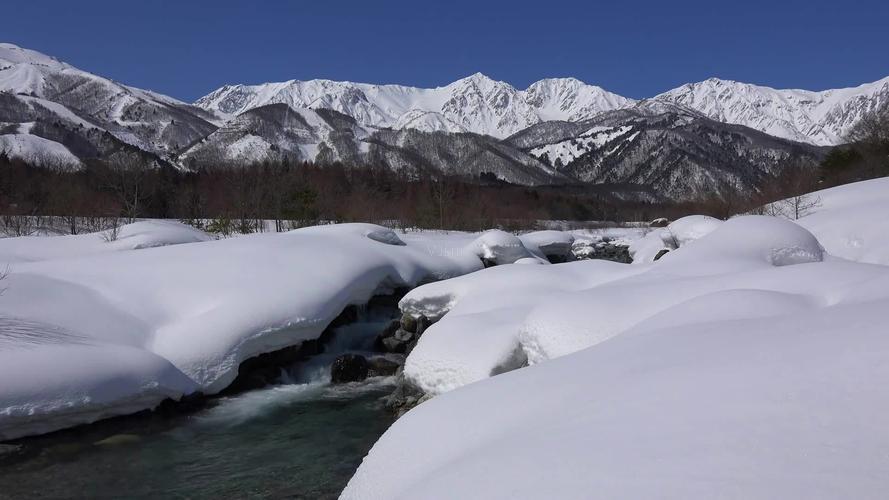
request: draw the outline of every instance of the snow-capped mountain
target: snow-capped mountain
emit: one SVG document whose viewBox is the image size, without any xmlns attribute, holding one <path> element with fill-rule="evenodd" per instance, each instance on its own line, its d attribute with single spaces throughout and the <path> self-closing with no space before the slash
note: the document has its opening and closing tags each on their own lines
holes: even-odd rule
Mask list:
<svg viewBox="0 0 889 500">
<path fill-rule="evenodd" d="M 124 85 L 84 71 L 46 55 L 9 44 L 0 44 L 0 152 L 35 163 L 75 169 L 96 160 L 108 163 L 140 161 L 186 169 L 282 160 L 324 163 L 339 162 L 355 168 L 384 166 L 413 176 L 440 172 L 476 178 L 492 173 L 504 181 L 520 184 L 599 184 L 645 192 L 649 198 L 691 199 L 699 195 L 759 188 L 789 157 L 817 159 L 824 151 L 808 144 L 837 144 L 864 113 L 889 102 L 889 78 L 855 88 L 816 92 L 783 90 L 713 79 L 683 86 L 639 103 L 572 78 L 544 79 L 521 91 L 479 73 L 434 89 L 315 80 L 224 87 L 190 105 L 156 93 Z"/>
<path fill-rule="evenodd" d="M 889 76 L 879 81 L 850 88 L 827 90 L 819 92 L 793 89 L 781 90 L 768 87 L 714 78 L 700 82 L 686 84 L 657 96 L 652 100 L 672 102 L 701 112 L 713 119 L 723 122 L 744 125 L 778 137 L 819 145 L 834 145 L 843 143 L 851 127 L 866 113 L 889 103 Z"/>
<path fill-rule="evenodd" d="M 93 152 L 100 157 L 103 152 L 96 135 L 108 133 L 115 140 L 153 154 L 165 156 L 204 137 L 215 130 L 214 117 L 208 112 L 161 94 L 126 86 L 105 78 L 83 71 L 47 55 L 3 42 L 0 46 L 0 92 L 5 96 L 0 114 L 0 124 L 23 124 L 31 122 L 41 122 L 39 127 L 18 128 L 22 135 L 34 134 L 60 144 L 62 149 L 78 148 L 74 143 L 90 143 L 99 150 Z M 19 138 L 18 143 L 44 144 L 32 139 Z M 46 123 L 51 122 L 57 132 L 46 131 Z M 83 150 L 77 157 L 88 153 Z"/>
<path fill-rule="evenodd" d="M 195 105 L 228 116 L 271 103 L 283 103 L 296 108 L 328 108 L 352 116 L 362 125 L 389 128 L 414 128 L 424 131 L 466 131 L 503 138 L 537 123 L 550 120 L 582 120 L 601 112 L 631 106 L 636 102 L 572 78 L 547 79 L 534 83 L 526 91 L 518 90 L 505 82 L 495 81 L 480 72 L 442 87 L 428 89 L 395 85 L 379 85 L 325 80 L 293 81 L 255 85 L 232 85 L 223 87 L 198 100 Z"/>
</svg>

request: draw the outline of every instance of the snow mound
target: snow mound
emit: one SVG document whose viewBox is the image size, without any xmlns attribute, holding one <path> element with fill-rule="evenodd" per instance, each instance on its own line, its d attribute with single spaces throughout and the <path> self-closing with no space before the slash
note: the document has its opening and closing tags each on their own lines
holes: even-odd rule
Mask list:
<svg viewBox="0 0 889 500">
<path fill-rule="evenodd" d="M 501 230 L 491 230 L 484 233 L 471 243 L 468 249 L 473 252 L 481 259 L 492 262 L 497 265 L 510 264 L 520 259 L 540 257 L 535 255 L 525 246 L 520 238 L 514 235 Z"/>
<path fill-rule="evenodd" d="M 664 250 L 675 250 L 688 243 L 699 239 L 713 231 L 721 225 L 722 221 L 709 216 L 691 215 L 679 219 L 671 223 L 667 227 L 655 229 L 642 238 L 632 241 L 629 248 L 634 263 L 648 263 L 653 262 L 658 253 Z"/>
<path fill-rule="evenodd" d="M 310 233 L 323 234 L 328 234 L 334 226 L 339 234 L 351 234 L 363 237 L 376 242 L 396 246 L 404 246 L 407 244 L 391 229 L 367 223 L 352 223 L 333 226 L 316 226 L 302 228 L 295 230 L 304 234 Z"/>
<path fill-rule="evenodd" d="M 525 363 L 527 357 L 519 340 L 519 331 L 523 318 L 539 303 L 551 299 L 558 301 L 565 297 L 565 293 L 638 272 L 639 268 L 600 260 L 589 260 L 552 266 L 500 266 L 450 280 L 425 285 L 409 292 L 398 305 L 405 314 L 439 320 L 427 329 L 406 361 L 404 372 L 406 380 L 430 394 L 438 394 L 518 367 Z"/>
<path fill-rule="evenodd" d="M 135 250 L 163 246 L 208 241 L 214 238 L 202 231 L 176 221 L 148 220 L 124 225 L 119 228 L 116 240 L 110 241 L 110 231 L 64 236 L 41 236 L 6 238 L 0 239 L 0 264 L 60 259 L 113 251 Z"/>
<path fill-rule="evenodd" d="M 662 264 L 671 269 L 681 266 L 694 269 L 695 273 L 707 272 L 712 269 L 716 272 L 724 272 L 724 265 L 721 261 L 730 261 L 734 264 L 743 262 L 755 265 L 763 263 L 775 266 L 781 266 L 822 261 L 823 251 L 817 239 L 804 228 L 783 219 L 764 216 L 740 216 L 731 219 L 722 224 L 707 237 L 696 241 L 678 251 L 668 253 L 662 259 Z"/>
<path fill-rule="evenodd" d="M 674 243 L 674 248 L 678 248 L 690 242 L 701 238 L 719 228 L 723 221 L 712 217 L 700 215 L 691 215 L 679 219 L 669 224 L 666 229 L 669 234 L 669 239 Z"/>
</svg>

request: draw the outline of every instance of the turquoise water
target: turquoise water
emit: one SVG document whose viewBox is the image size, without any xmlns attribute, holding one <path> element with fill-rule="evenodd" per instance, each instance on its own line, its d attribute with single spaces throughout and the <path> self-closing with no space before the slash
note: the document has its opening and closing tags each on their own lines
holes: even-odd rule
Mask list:
<svg viewBox="0 0 889 500">
<path fill-rule="evenodd" d="M 364 323 L 341 328 L 330 347 L 331 354 L 320 356 L 283 374 L 281 384 L 213 401 L 209 407 L 192 414 L 168 418 L 135 418 L 87 427 L 76 433 L 64 433 L 27 440 L 23 453 L 0 459 L 0 498 L 336 498 L 369 449 L 395 418 L 382 405 L 379 398 L 392 391 L 392 378 L 379 378 L 360 383 L 332 386 L 327 381 L 329 363 L 337 352 L 362 351 L 384 323 Z"/>
</svg>

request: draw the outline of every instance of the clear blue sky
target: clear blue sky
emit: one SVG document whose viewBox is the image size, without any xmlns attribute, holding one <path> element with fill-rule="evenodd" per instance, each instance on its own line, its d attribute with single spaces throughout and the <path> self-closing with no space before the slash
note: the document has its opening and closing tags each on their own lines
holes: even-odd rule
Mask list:
<svg viewBox="0 0 889 500">
<path fill-rule="evenodd" d="M 0 22 L 0 39 L 48 53 L 81 68 L 135 86 L 151 89 L 191 101 L 226 83 L 245 83 L 318 78 L 425 86 L 441 85 L 478 71 L 521 88 L 543 77 L 573 76 L 629 97 L 648 97 L 684 83 L 715 76 L 777 87 L 821 89 L 861 84 L 889 76 L 889 0 L 773 1 L 541 1 L 326 1 L 248 0 L 238 1 L 156 0 L 78 1 L 0 0 L 5 19 Z"/>
</svg>

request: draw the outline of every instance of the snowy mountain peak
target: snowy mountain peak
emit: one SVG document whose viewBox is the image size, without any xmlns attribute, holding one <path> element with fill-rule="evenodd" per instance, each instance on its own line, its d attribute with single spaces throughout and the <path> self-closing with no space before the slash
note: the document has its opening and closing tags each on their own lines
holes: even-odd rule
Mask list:
<svg viewBox="0 0 889 500">
<path fill-rule="evenodd" d="M 11 43 L 0 43 L 0 69 L 13 65 L 24 64 L 32 64 L 58 68 L 71 67 L 52 56 L 49 56 L 34 50 L 23 48 Z"/>
<path fill-rule="evenodd" d="M 850 88 L 828 90 L 819 92 L 795 89 L 780 89 L 716 78 L 710 78 L 702 82 L 690 83 L 656 96 L 654 100 L 671 102 L 700 112 L 715 120 L 747 126 L 778 137 L 821 145 L 833 145 L 842 143 L 851 128 L 864 114 L 889 102 L 889 76 L 879 81 Z"/>
<path fill-rule="evenodd" d="M 590 118 L 601 112 L 616 109 L 620 109 L 632 106 L 636 101 L 607 91 L 597 86 L 587 84 L 575 78 L 547 78 L 534 83 L 524 92 L 526 101 L 538 109 L 538 113 L 543 121 L 559 120 L 570 121 L 578 121 Z"/>
<path fill-rule="evenodd" d="M 469 82 L 478 84 L 499 83 L 503 83 L 495 80 L 480 72 L 476 72 L 466 77 L 459 79 L 452 83 L 452 85 L 463 82 Z"/>
<path fill-rule="evenodd" d="M 481 73 L 475 73 L 444 86 L 430 89 L 395 85 L 380 85 L 324 80 L 294 81 L 256 85 L 227 85 L 198 100 L 195 104 L 205 109 L 228 115 L 236 115 L 249 109 L 272 103 L 284 103 L 296 108 L 329 108 L 353 117 L 364 126 L 379 127 L 432 129 L 449 131 L 462 130 L 503 138 L 540 121 L 557 120 L 578 120 L 591 117 L 600 112 L 630 106 L 635 102 L 572 78 L 543 79 L 522 92 L 506 82 L 496 80 Z"/>
</svg>

